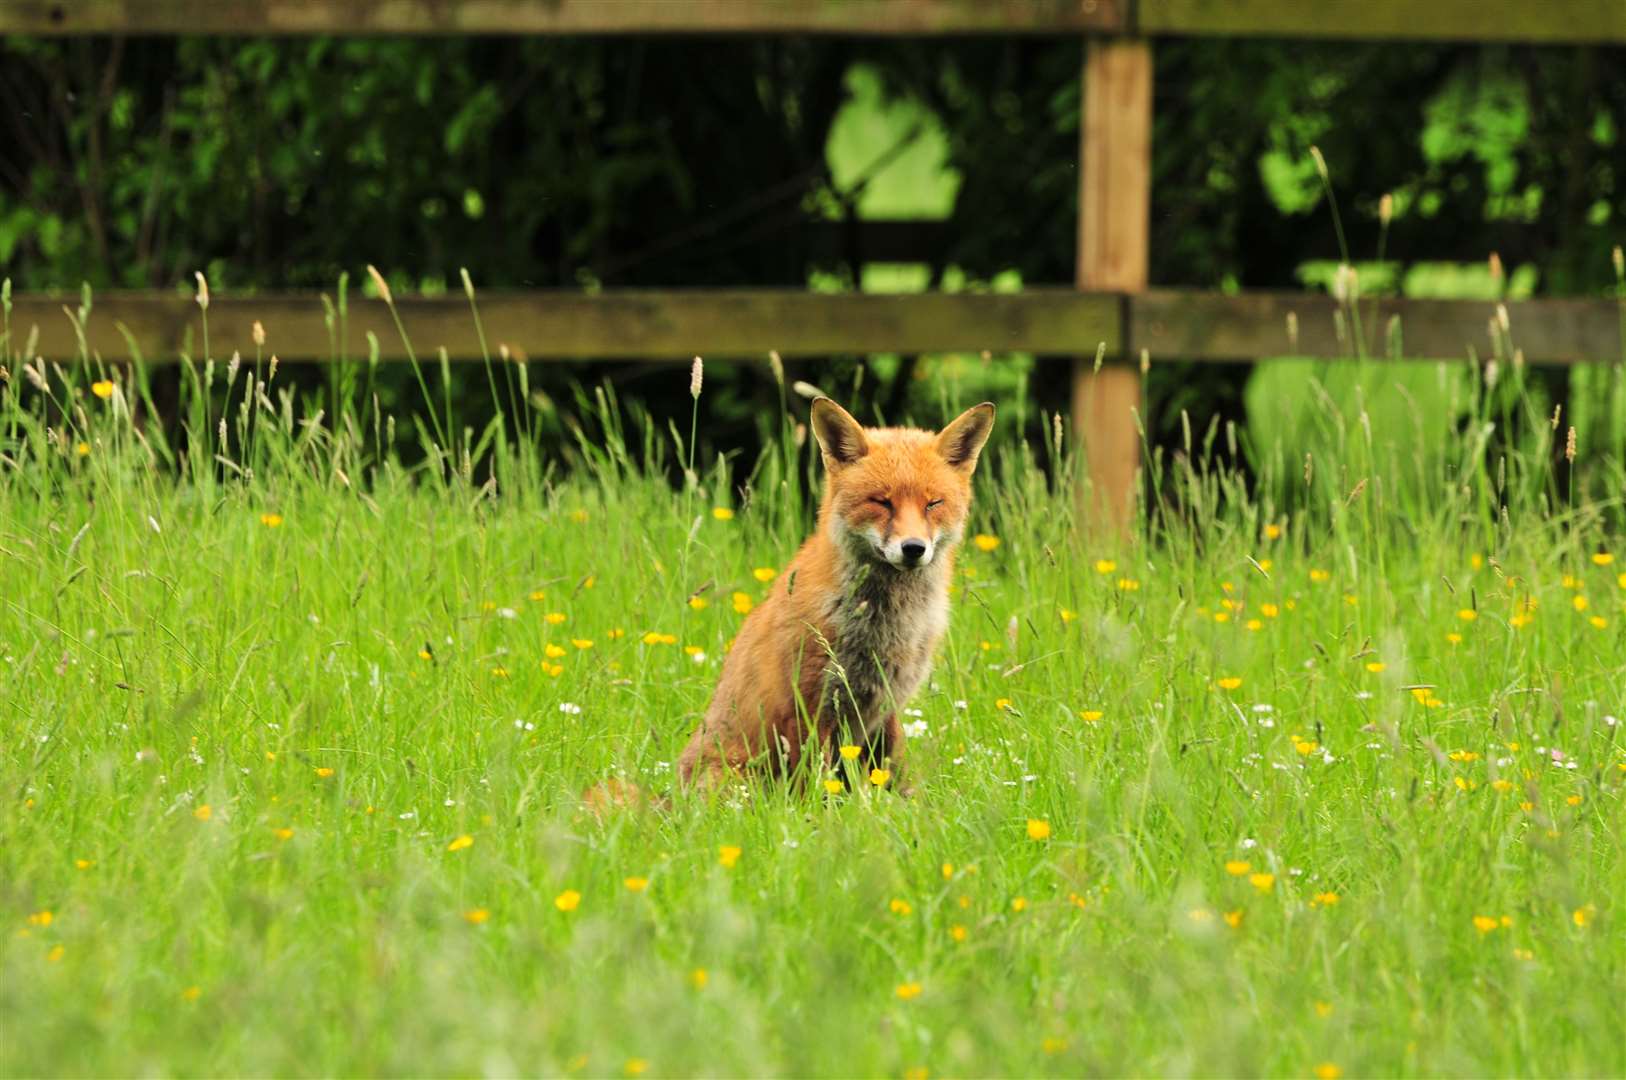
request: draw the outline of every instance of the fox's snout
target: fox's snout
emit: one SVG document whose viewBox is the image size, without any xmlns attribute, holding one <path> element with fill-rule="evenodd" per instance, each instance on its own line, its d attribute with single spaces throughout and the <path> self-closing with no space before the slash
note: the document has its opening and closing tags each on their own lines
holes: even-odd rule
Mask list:
<svg viewBox="0 0 1626 1080">
<path fill-rule="evenodd" d="M 914 568 L 928 566 L 932 561 L 936 545 L 928 538 L 917 537 L 891 538 L 881 546 L 881 553 L 888 563 L 900 568 Z"/>
</svg>

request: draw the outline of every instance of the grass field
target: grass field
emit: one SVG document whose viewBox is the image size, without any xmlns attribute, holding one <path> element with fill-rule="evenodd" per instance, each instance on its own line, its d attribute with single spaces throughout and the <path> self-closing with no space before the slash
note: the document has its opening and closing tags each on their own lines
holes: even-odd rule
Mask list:
<svg viewBox="0 0 1626 1080">
<path fill-rule="evenodd" d="M 948 642 L 909 718 L 912 798 L 860 781 L 853 795 L 764 787 L 596 820 L 579 809 L 582 788 L 618 773 L 663 793 L 741 618 L 805 534 L 813 466 L 791 402 L 760 462 L 697 462 L 679 487 L 664 478 L 693 451 L 592 393 L 567 410 L 582 432 L 562 470 L 519 431 L 457 440 L 444 465 L 400 466 L 370 409 L 306 424 L 317 405 L 282 399 L 273 375 L 262 408 L 240 407 L 251 371 L 192 365 L 189 436 L 171 448 L 128 421 L 141 381 L 80 365 L 25 369 L 12 344 L 0 397 L 0 990 L 0 1074 L 23 1075 L 419 1074 L 716 1075 L 1616 1075 L 1626 1074 L 1625 788 L 1626 554 L 1619 497 L 1576 496 L 1552 468 L 1567 433 L 1539 418 L 1496 452 L 1481 425 L 1533 408 L 1510 373 L 1499 396 L 1452 372 L 1450 416 L 1343 420 L 1336 410 L 1302 407 L 1325 442 L 1309 464 L 1254 431 L 1260 498 L 1200 452 L 1168 467 L 1138 545 L 1081 540 L 1071 449 L 996 441 L 986 456 Z M 1579 461 L 1599 491 L 1626 491 L 1620 456 L 1607 448 Z M 1421 426 L 1439 455 L 1415 453 Z"/>
</svg>

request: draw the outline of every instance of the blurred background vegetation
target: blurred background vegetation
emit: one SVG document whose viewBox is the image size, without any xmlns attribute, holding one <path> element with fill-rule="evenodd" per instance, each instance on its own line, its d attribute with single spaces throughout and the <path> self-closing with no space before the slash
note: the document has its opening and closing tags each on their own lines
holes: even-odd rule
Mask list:
<svg viewBox="0 0 1626 1080">
<path fill-rule="evenodd" d="M 217 292 L 325 288 L 370 262 L 386 269 L 396 292 L 444 292 L 466 265 L 480 287 L 797 286 L 882 290 L 1007 288 L 1071 282 L 1075 260 L 1080 46 L 1074 39 L 874 40 L 784 38 L 258 40 L 150 39 L 4 40 L 0 52 L 0 267 L 19 290 L 189 286 L 200 268 Z M 1307 147 L 1317 144 L 1329 162 L 1363 291 L 1422 296 L 1612 295 L 1611 251 L 1626 220 L 1626 50 L 1166 39 L 1157 42 L 1151 283 L 1161 286 L 1325 289 L 1341 254 Z M 1026 394 L 1031 433 L 1067 400 L 1065 357 L 842 357 L 793 369 L 874 417 L 936 419 L 942 377 L 971 393 Z M 1309 392 L 1311 378 L 1355 379 L 1317 364 L 1219 369 L 1156 356 L 1148 388 L 1157 444 L 1178 440 L 1183 409 L 1199 433 L 1216 420 L 1260 420 Z M 530 384 L 558 397 L 571 382 L 613 375 L 623 402 L 687 420 L 686 373 L 664 364 L 532 364 Z M 707 442 L 748 451 L 777 392 L 765 364 L 709 368 Z M 481 371 L 462 373 L 462 413 L 472 425 L 494 408 Z M 1436 372 L 1390 374 L 1372 394 L 1438 392 Z M 1547 400 L 1586 395 L 1592 374 L 1542 373 Z M 382 381 L 385 406 L 414 407 L 417 393 L 404 367 Z M 1392 193 L 1395 219 L 1379 253 L 1378 203 Z M 296 375 L 317 389 L 326 376 L 311 368 Z M 1498 280 L 1486 263 L 1494 250 L 1507 270 Z"/>
</svg>

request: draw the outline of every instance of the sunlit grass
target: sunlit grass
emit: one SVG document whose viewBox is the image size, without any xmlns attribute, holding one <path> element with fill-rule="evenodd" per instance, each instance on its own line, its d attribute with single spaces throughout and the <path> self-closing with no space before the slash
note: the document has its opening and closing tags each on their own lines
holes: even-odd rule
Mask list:
<svg viewBox="0 0 1626 1080">
<path fill-rule="evenodd" d="M 402 467 L 369 413 L 280 398 L 242 410 L 247 371 L 195 363 L 189 432 L 169 445 L 128 419 L 141 379 L 87 362 L 34 366 L 9 345 L 0 409 L 0 779 L 7 802 L 0 845 L 0 1072 L 128 1074 L 572 1073 L 585 1075 L 1618 1074 L 1626 1070 L 1622 784 L 1626 784 L 1626 542 L 1609 530 L 1621 503 L 1571 494 L 1556 472 L 1565 430 L 1534 428 L 1499 466 L 1479 430 L 1500 406 L 1474 388 L 1430 436 L 1445 460 L 1404 461 L 1409 432 L 1352 424 L 1308 401 L 1328 440 L 1314 467 L 1260 453 L 1266 504 L 1201 454 L 1169 467 L 1135 546 L 1083 539 L 1071 451 L 1007 443 L 990 451 L 957 575 L 954 622 L 931 684 L 909 709 L 911 798 L 859 777 L 852 795 L 766 787 L 596 819 L 580 810 L 581 789 L 615 776 L 662 795 L 739 626 L 804 535 L 813 464 L 789 414 L 775 419 L 760 463 L 699 462 L 677 491 L 663 477 L 691 452 L 592 393 L 571 410 L 582 431 L 565 473 L 512 431 Z M 1620 460 L 1579 462 L 1618 493 Z"/>
</svg>

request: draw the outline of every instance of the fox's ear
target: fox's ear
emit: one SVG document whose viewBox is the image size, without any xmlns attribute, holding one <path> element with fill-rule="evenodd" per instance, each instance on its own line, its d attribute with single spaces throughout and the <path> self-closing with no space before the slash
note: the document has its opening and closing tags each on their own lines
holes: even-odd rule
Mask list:
<svg viewBox="0 0 1626 1080">
<path fill-rule="evenodd" d="M 832 468 L 851 463 L 865 456 L 870 451 L 861 425 L 845 410 L 829 398 L 821 397 L 812 402 L 810 421 L 813 432 L 821 448 L 827 467 Z"/>
<path fill-rule="evenodd" d="M 975 467 L 979 455 L 991 432 L 995 416 L 995 406 L 989 402 L 983 402 L 965 411 L 939 433 L 936 444 L 938 452 L 952 467 L 969 474 Z"/>
</svg>

